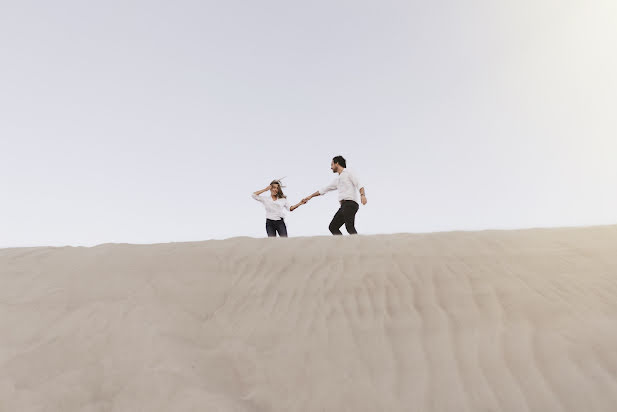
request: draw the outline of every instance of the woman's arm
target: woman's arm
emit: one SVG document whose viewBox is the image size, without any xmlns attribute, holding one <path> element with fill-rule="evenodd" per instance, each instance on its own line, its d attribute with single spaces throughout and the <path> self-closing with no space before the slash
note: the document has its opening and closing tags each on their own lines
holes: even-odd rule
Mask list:
<svg viewBox="0 0 617 412">
<path fill-rule="evenodd" d="M 270 190 L 272 186 L 270 185 L 265 188 L 261 190 L 259 190 L 255 192 L 254 191 L 254 195 L 258 196 L 265 192 Z"/>
<path fill-rule="evenodd" d="M 263 203 L 264 199 L 265 198 L 260 197 L 259 195 L 269 190 L 270 190 L 271 186 L 270 184 L 269 186 L 261 190 L 259 190 L 255 192 L 252 194 L 252 198 Z"/>
<path fill-rule="evenodd" d="M 298 203 L 298 204 L 291 206 L 289 210 L 292 211 L 299 207 L 301 205 L 306 203 L 306 201 L 304 201 L 304 198 L 303 200 Z"/>
</svg>

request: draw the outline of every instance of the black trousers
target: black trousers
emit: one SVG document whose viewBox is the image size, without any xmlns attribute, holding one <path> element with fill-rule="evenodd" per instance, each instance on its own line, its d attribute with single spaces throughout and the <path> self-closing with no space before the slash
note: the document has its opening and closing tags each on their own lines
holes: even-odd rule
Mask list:
<svg viewBox="0 0 617 412">
<path fill-rule="evenodd" d="M 357 234 L 355 227 L 355 216 L 359 208 L 359 204 L 354 201 L 350 200 L 345 200 L 341 202 L 341 206 L 333 218 L 329 226 L 329 229 L 333 235 L 342 235 L 340 228 L 344 223 L 348 234 Z"/>
<path fill-rule="evenodd" d="M 266 219 L 266 230 L 268 237 L 276 237 L 277 231 L 280 237 L 287 237 L 287 229 L 284 220 L 285 219 L 277 220 Z"/>
</svg>

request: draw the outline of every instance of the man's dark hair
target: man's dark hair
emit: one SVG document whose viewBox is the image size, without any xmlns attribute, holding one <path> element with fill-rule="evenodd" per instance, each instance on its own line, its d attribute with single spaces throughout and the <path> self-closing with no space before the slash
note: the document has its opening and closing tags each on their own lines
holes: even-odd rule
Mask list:
<svg viewBox="0 0 617 412">
<path fill-rule="evenodd" d="M 333 162 L 340 165 L 341 167 L 346 168 L 346 162 L 345 158 L 339 155 L 333 158 Z"/>
</svg>

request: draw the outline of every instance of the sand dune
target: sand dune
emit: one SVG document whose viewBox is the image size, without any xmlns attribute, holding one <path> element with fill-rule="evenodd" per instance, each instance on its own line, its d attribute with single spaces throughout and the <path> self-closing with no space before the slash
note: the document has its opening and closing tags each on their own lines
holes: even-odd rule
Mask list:
<svg viewBox="0 0 617 412">
<path fill-rule="evenodd" d="M 617 226 L 591 228 L 441 233 L 437 234 L 281 239 L 248 239 L 150 245 L 107 244 L 91 248 L 25 248 L 0 250 L 0 411 L 542 411 L 617 411 Z"/>
</svg>

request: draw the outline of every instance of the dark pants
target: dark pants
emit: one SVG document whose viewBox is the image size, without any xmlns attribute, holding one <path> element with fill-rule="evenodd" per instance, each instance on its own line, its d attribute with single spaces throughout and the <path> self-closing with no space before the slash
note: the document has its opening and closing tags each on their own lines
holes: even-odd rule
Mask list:
<svg viewBox="0 0 617 412">
<path fill-rule="evenodd" d="M 333 218 L 329 226 L 329 229 L 333 235 L 342 235 L 340 228 L 344 223 L 348 234 L 357 234 L 355 227 L 355 216 L 359 208 L 359 204 L 354 201 L 349 200 L 345 200 L 341 202 L 341 206 Z"/>
<path fill-rule="evenodd" d="M 268 237 L 276 237 L 277 231 L 280 237 L 287 237 L 287 231 L 284 219 L 278 220 L 274 220 L 266 219 L 266 229 Z"/>
</svg>

